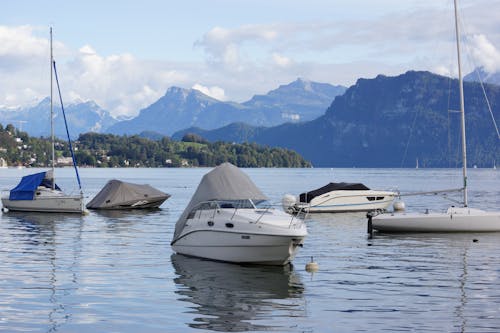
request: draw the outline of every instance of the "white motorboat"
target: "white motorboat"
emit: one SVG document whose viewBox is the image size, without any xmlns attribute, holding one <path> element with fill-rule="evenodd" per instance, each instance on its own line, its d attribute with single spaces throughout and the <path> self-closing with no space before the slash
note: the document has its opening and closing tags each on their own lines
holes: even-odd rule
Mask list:
<svg viewBox="0 0 500 333">
<path fill-rule="evenodd" d="M 175 252 L 185 255 L 235 263 L 249 263 L 273 265 L 284 265 L 292 261 L 298 249 L 302 245 L 307 233 L 306 225 L 302 220 L 265 205 L 267 198 L 255 185 L 248 176 L 235 166 L 229 163 L 223 163 L 204 176 L 190 202 L 176 224 L 174 236 L 171 245 Z"/>
<path fill-rule="evenodd" d="M 426 212 L 421 214 L 413 213 L 387 213 L 374 216 L 368 215 L 368 231 L 376 230 L 384 232 L 487 232 L 500 231 L 500 211 L 486 211 L 468 207 L 467 178 L 467 161 L 465 131 L 465 117 L 464 104 L 463 81 L 461 69 L 460 48 L 460 38 L 457 9 L 457 1 L 454 0 L 455 18 L 456 43 L 458 63 L 460 98 L 461 131 L 462 147 L 462 160 L 463 186 L 461 190 L 463 193 L 463 207 L 449 207 L 446 212 L 438 213 L 432 213 L 427 210 Z"/>
<path fill-rule="evenodd" d="M 106 184 L 86 206 L 89 209 L 109 209 L 113 210 L 122 209 L 148 209 L 157 208 L 171 196 L 147 184 L 138 184 L 126 182 L 120 180 L 112 179 L 106 183 Z"/>
<path fill-rule="evenodd" d="M 11 190 L 8 196 L 2 197 L 3 211 L 9 211 L 55 212 L 68 213 L 84 213 L 83 196 L 80 180 L 70 138 L 60 91 L 55 62 L 53 58 L 52 45 L 52 27 L 50 33 L 50 118 L 51 132 L 52 154 L 51 161 L 52 167 L 50 171 L 24 176 L 21 181 L 15 188 Z M 53 121 L 54 117 L 53 104 L 53 77 L 54 73 L 56 81 L 67 133 L 69 146 L 80 191 L 79 195 L 67 195 L 56 185 L 54 177 L 55 154 L 54 141 L 54 130 Z"/>
<path fill-rule="evenodd" d="M 292 213 L 302 212 L 315 213 L 327 213 L 384 210 L 391 204 L 398 193 L 393 191 L 372 190 L 360 183 L 330 183 L 322 187 L 299 195 L 299 200 L 293 196 L 288 195 L 284 197 L 283 203 L 284 209 Z"/>
</svg>

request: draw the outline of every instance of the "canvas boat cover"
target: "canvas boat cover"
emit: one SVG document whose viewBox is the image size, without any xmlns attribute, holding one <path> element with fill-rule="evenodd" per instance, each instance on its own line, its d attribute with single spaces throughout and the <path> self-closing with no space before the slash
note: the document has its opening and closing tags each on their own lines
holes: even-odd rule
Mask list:
<svg viewBox="0 0 500 333">
<path fill-rule="evenodd" d="M 51 171 L 46 171 L 38 173 L 29 175 L 23 177 L 18 185 L 10 191 L 9 200 L 33 200 L 37 189 L 40 186 L 51 188 L 53 180 L 53 176 Z M 56 190 L 60 190 L 56 183 L 54 186 Z"/>
<path fill-rule="evenodd" d="M 114 179 L 107 182 L 103 189 L 85 206 L 89 209 L 111 209 L 125 206 L 130 205 L 138 200 L 142 200 L 155 201 L 163 199 L 169 199 L 170 195 L 154 188 L 152 186 L 145 184 L 137 184 L 125 182 Z"/>
<path fill-rule="evenodd" d="M 321 195 L 332 191 L 341 190 L 368 190 L 370 189 L 363 184 L 359 183 L 348 183 L 343 182 L 339 183 L 330 183 L 322 187 L 308 192 L 302 193 L 299 195 L 300 202 L 308 203 L 314 198 Z"/>
<path fill-rule="evenodd" d="M 202 202 L 214 200 L 246 200 L 251 199 L 254 201 L 266 200 L 268 199 L 256 186 L 248 176 L 237 167 L 230 163 L 226 162 L 218 166 L 208 173 L 204 175 L 197 189 L 188 205 L 177 222 L 175 227 L 174 240 L 180 235 L 185 225 L 188 215 L 195 206 Z"/>
</svg>

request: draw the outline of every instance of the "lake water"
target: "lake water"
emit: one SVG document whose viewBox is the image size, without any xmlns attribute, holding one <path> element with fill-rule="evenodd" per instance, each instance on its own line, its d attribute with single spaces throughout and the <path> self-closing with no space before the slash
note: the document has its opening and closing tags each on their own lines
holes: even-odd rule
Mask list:
<svg viewBox="0 0 500 333">
<path fill-rule="evenodd" d="M 172 195 L 158 211 L 91 213 L 86 216 L 3 212 L 0 219 L 0 332 L 192 332 L 210 331 L 229 332 L 263 331 L 292 332 L 370 332 L 393 331 L 429 332 L 500 332 L 500 233 L 470 234 L 408 234 L 367 236 L 365 214 L 329 214 L 309 216 L 307 220 L 309 235 L 290 268 L 234 265 L 190 258 L 174 254 L 170 246 L 175 223 L 190 199 L 203 175 L 211 169 L 80 169 L 87 202 L 112 178 L 139 183 L 147 183 Z M 296 194 L 322 186 L 331 181 L 362 182 L 375 189 L 397 188 L 404 192 L 460 187 L 461 169 L 243 169 L 273 202 L 278 204 L 285 193 Z M 500 170 L 472 169 L 469 174 L 470 206 L 487 209 L 500 209 Z M 443 209 L 450 203 L 435 196 L 406 198 L 407 210 Z M 38 170 L 0 169 L 0 190 L 9 189 L 16 185 L 22 176 Z M 67 190 L 76 187 L 71 169 L 56 170 L 59 185 Z M 304 267 L 312 255 L 320 270 L 312 275 Z"/>
</svg>

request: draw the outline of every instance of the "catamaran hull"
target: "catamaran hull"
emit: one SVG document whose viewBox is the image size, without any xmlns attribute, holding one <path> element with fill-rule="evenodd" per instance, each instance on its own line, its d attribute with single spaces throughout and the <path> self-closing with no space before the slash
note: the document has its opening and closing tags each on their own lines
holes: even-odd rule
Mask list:
<svg viewBox="0 0 500 333">
<path fill-rule="evenodd" d="M 440 214 L 436 213 L 422 214 L 403 214 L 399 213 L 378 215 L 372 218 L 372 228 L 381 232 L 500 232 L 500 214 L 491 212 L 478 211 L 480 212 L 472 212 L 464 214 L 454 214 L 446 213 Z"/>
<path fill-rule="evenodd" d="M 198 230 L 185 235 L 178 239 L 172 246 L 173 250 L 180 254 L 220 261 L 236 263 L 246 263 L 270 265 L 284 265 L 293 260 L 299 247 L 303 244 L 304 236 L 300 235 L 295 236 L 269 235 L 229 232 L 223 232 L 207 230 Z"/>
<path fill-rule="evenodd" d="M 38 197 L 33 200 L 11 200 L 7 198 L 2 198 L 2 203 L 3 207 L 8 209 L 11 211 L 40 212 L 50 212 L 73 213 L 83 213 L 83 199 L 79 196 L 73 196 L 69 197 L 60 197 L 52 198 Z"/>
</svg>

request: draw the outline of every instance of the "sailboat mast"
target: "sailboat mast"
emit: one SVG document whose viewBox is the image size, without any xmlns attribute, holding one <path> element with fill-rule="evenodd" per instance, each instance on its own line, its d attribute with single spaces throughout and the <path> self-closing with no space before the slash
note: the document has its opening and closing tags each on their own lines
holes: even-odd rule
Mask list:
<svg viewBox="0 0 500 333">
<path fill-rule="evenodd" d="M 460 104 L 461 123 L 462 153 L 463 184 L 464 200 L 464 207 L 468 207 L 467 184 L 467 167 L 466 144 L 465 121 L 464 101 L 463 80 L 461 66 L 460 43 L 460 35 L 459 30 L 458 15 L 457 0 L 454 0 L 455 18 L 456 41 L 457 51 L 458 70 L 459 78 Z"/>
<path fill-rule="evenodd" d="M 52 178 L 52 182 L 51 186 L 54 191 L 55 187 L 54 170 L 55 160 L 55 152 L 54 137 L 53 114 L 53 71 L 52 66 L 53 62 L 53 58 L 52 35 L 52 27 L 50 27 L 50 116 L 51 138 L 51 146 L 52 154 L 51 159 Z"/>
</svg>

